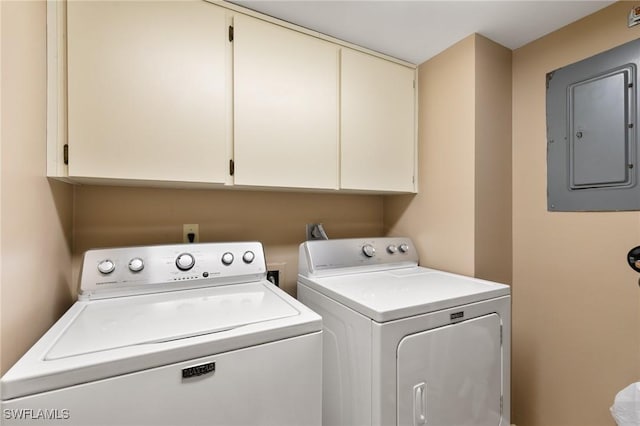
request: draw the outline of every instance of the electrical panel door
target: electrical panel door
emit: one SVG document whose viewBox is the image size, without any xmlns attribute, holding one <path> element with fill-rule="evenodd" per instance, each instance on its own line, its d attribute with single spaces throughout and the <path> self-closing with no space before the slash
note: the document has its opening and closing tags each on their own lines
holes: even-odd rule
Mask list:
<svg viewBox="0 0 640 426">
<path fill-rule="evenodd" d="M 640 41 L 633 41 L 624 45 L 554 71 L 547 75 L 547 140 L 548 210 L 553 211 L 585 211 L 640 210 L 640 188 L 638 181 L 639 154 L 637 133 L 638 117 L 637 75 L 640 62 Z"/>
</svg>

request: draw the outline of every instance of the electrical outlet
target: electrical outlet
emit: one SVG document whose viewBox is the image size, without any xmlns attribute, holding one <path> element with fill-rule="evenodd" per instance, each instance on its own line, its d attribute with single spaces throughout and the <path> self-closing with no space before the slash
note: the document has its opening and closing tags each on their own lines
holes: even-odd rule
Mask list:
<svg viewBox="0 0 640 426">
<path fill-rule="evenodd" d="M 285 276 L 285 269 L 286 263 L 268 263 L 267 266 L 267 280 L 271 282 L 276 286 L 280 287 L 283 280 Z"/>
<path fill-rule="evenodd" d="M 271 270 L 267 272 L 267 280 L 271 282 L 273 284 L 279 287 L 280 285 L 280 275 L 279 277 L 280 271 L 278 270 Z"/>
<path fill-rule="evenodd" d="M 183 243 L 195 243 L 199 242 L 199 224 L 183 224 Z"/>
</svg>

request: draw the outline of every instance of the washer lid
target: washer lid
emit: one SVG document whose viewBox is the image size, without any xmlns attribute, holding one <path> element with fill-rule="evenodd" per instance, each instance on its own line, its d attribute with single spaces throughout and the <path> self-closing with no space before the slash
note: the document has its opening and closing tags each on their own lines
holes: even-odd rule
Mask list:
<svg viewBox="0 0 640 426">
<path fill-rule="evenodd" d="M 299 275 L 299 281 L 358 312 L 378 322 L 384 322 L 417 315 L 506 295 L 510 293 L 510 286 L 421 267 L 409 267 L 382 271 L 343 275 L 310 279 Z"/>
<path fill-rule="evenodd" d="M 0 396 L 3 401 L 152 368 L 291 338 L 322 331 L 321 317 L 269 282 L 264 280 L 258 282 L 89 301 L 77 301 L 0 380 Z"/>
<path fill-rule="evenodd" d="M 165 293 L 95 301 L 86 305 L 55 343 L 45 356 L 45 360 L 52 360 L 135 345 L 166 342 L 201 335 L 225 331 L 249 324 L 298 315 L 298 311 L 260 284 L 253 283 L 213 288 L 184 291 L 177 294 Z"/>
</svg>

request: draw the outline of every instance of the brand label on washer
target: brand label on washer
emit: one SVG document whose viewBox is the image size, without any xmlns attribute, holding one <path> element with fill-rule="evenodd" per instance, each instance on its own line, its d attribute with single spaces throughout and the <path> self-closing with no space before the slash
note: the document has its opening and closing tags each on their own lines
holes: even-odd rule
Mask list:
<svg viewBox="0 0 640 426">
<path fill-rule="evenodd" d="M 451 321 L 460 319 L 464 318 L 464 312 L 462 311 L 458 311 L 460 312 L 455 312 L 450 314 L 450 319 Z"/>
<path fill-rule="evenodd" d="M 208 363 L 190 367 L 182 369 L 182 379 L 199 376 L 215 372 L 215 362 L 210 362 L 212 363 Z"/>
</svg>

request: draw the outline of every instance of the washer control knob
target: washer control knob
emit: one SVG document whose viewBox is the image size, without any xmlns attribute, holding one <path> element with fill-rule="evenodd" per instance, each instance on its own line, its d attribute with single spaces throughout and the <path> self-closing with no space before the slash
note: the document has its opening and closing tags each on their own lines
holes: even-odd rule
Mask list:
<svg viewBox="0 0 640 426">
<path fill-rule="evenodd" d="M 105 259 L 98 264 L 97 268 L 100 273 L 105 274 L 109 274 L 115 270 L 115 263 L 109 259 Z"/>
<path fill-rule="evenodd" d="M 398 247 L 401 253 L 407 253 L 409 250 L 409 245 L 405 243 L 403 243 Z"/>
<path fill-rule="evenodd" d="M 177 268 L 183 271 L 185 271 L 190 270 L 195 264 L 195 260 L 193 256 L 191 254 L 187 253 L 183 253 L 177 256 L 176 261 L 175 261 Z"/>
<path fill-rule="evenodd" d="M 222 258 L 221 259 L 223 264 L 227 266 L 232 264 L 234 260 L 234 258 L 233 254 L 229 252 L 225 252 L 222 256 Z"/>
<path fill-rule="evenodd" d="M 243 258 L 242 258 L 245 263 L 249 264 L 253 262 L 255 258 L 255 254 L 251 251 L 246 251 L 243 256 Z"/>
<path fill-rule="evenodd" d="M 144 269 L 144 263 L 142 259 L 137 257 L 132 259 L 131 259 L 128 266 L 131 271 L 134 272 L 139 272 Z"/>
<path fill-rule="evenodd" d="M 393 254 L 397 253 L 398 249 L 396 245 L 390 244 L 387 248 L 388 253 Z"/>
<path fill-rule="evenodd" d="M 375 254 L 375 249 L 372 245 L 368 244 L 367 244 L 362 247 L 362 251 L 365 256 L 370 258 L 374 256 Z"/>
</svg>

